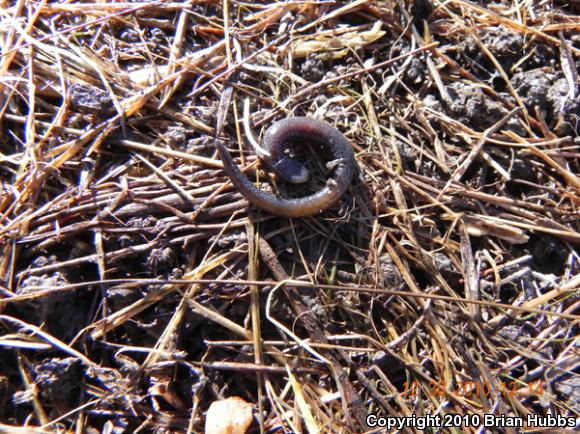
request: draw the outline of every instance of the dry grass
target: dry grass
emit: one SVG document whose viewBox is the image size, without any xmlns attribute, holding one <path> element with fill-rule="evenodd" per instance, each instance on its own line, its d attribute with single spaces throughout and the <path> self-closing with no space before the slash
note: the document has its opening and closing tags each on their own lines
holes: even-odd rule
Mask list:
<svg viewBox="0 0 580 434">
<path fill-rule="evenodd" d="M 0 242 L 0 432 L 201 432 L 209 403 L 223 397 L 240 396 L 254 406 L 254 432 L 346 433 L 367 430 L 366 415 L 580 415 L 579 307 L 580 103 L 577 72 L 580 64 L 580 3 L 553 0 L 501 2 L 360 0 L 351 2 L 204 2 L 96 3 L 3 2 L 0 11 L 0 172 L 2 179 Z M 213 142 L 217 130 L 233 149 L 247 149 L 240 159 L 250 177 L 257 171 L 250 145 L 273 120 L 304 114 L 334 123 L 352 142 L 360 169 L 349 193 L 337 207 L 313 218 L 287 219 L 251 209 L 223 175 Z M 447 432 L 482 432 L 478 426 L 465 427 Z"/>
</svg>

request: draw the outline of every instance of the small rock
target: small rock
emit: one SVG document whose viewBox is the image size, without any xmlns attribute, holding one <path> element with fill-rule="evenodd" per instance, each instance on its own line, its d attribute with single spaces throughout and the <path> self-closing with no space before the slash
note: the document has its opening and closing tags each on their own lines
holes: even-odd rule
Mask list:
<svg viewBox="0 0 580 434">
<path fill-rule="evenodd" d="M 210 405 L 206 415 L 205 434 L 245 434 L 253 420 L 252 409 L 251 405 L 241 398 L 234 396 L 226 399 L 215 401 Z"/>
</svg>

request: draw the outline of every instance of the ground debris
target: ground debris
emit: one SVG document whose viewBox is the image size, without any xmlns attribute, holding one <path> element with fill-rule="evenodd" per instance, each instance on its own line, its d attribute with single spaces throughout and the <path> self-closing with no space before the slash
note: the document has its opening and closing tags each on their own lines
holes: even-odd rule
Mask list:
<svg viewBox="0 0 580 434">
<path fill-rule="evenodd" d="M 578 2 L 389 0 L 380 2 L 5 2 L 0 19 L 0 244 L 0 431 L 150 433 L 201 432 L 214 422 L 228 422 L 225 416 L 241 416 L 240 432 L 346 433 L 372 431 L 371 417 L 478 416 L 488 414 L 578 417 L 578 322 L 580 310 L 580 141 Z M 223 141 L 246 176 L 262 189 L 297 198 L 327 183 L 324 175 L 333 168 L 324 152 L 297 148 L 296 155 L 314 176 L 305 186 L 289 186 L 258 162 L 260 138 L 272 122 L 291 116 L 307 116 L 333 123 L 352 143 L 359 169 L 340 204 L 311 218 L 287 219 L 255 209 L 231 184 L 216 153 L 216 140 Z M 480 425 L 456 427 L 457 432 L 500 432 Z M 242 407 L 218 407 L 234 399 Z"/>
</svg>

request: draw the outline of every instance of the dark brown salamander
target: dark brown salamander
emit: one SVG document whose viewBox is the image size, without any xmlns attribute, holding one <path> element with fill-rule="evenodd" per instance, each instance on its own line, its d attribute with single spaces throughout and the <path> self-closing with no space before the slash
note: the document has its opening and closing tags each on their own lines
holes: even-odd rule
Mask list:
<svg viewBox="0 0 580 434">
<path fill-rule="evenodd" d="M 327 164 L 332 165 L 332 175 L 321 190 L 309 196 L 288 199 L 277 197 L 271 193 L 259 189 L 241 172 L 221 141 L 217 140 L 217 147 L 224 165 L 224 169 L 237 189 L 253 204 L 274 214 L 292 217 L 302 217 L 314 215 L 328 208 L 338 201 L 350 184 L 355 170 L 355 160 L 353 151 L 349 142 L 338 130 L 326 123 L 305 117 L 293 117 L 275 123 L 266 131 L 263 141 L 262 146 L 270 152 L 271 156 L 265 160 L 269 166 L 290 183 L 302 183 L 308 179 L 308 170 L 298 162 L 287 155 L 288 145 L 295 144 L 317 145 L 329 150 L 332 155 L 332 160 Z"/>
</svg>

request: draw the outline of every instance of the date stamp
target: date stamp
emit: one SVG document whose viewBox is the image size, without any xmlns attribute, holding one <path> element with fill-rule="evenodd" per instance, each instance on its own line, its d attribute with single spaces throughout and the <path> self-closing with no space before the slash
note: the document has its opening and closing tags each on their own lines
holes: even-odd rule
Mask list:
<svg viewBox="0 0 580 434">
<path fill-rule="evenodd" d="M 448 394 L 453 394 L 469 398 L 488 398 L 496 393 L 500 393 L 505 397 L 515 397 L 519 394 L 524 394 L 528 396 L 542 396 L 544 392 L 544 382 L 541 380 L 525 384 L 515 381 L 497 381 L 492 384 L 487 381 L 466 381 L 456 383 L 450 388 L 445 381 L 432 381 L 427 385 L 415 381 L 405 382 L 402 394 L 404 398 L 413 399 L 422 395 L 434 397 L 442 397 Z"/>
<path fill-rule="evenodd" d="M 476 428 L 524 428 L 528 429 L 541 428 L 575 428 L 580 422 L 575 417 L 547 414 L 549 415 L 529 414 L 524 416 L 478 413 L 459 414 L 442 412 L 441 414 L 433 414 L 383 417 L 375 414 L 368 414 L 366 421 L 369 428 L 385 428 L 389 430 L 402 430 L 406 428 L 414 428 L 420 430 L 454 428 L 459 429 Z M 528 383 L 523 383 L 519 381 L 498 381 L 491 382 L 484 381 L 474 381 L 454 382 L 452 386 L 447 384 L 443 381 L 433 381 L 429 383 L 414 381 L 404 382 L 404 389 L 401 393 L 405 399 L 444 397 L 450 394 L 455 394 L 470 399 L 497 397 L 499 393 L 505 397 L 540 396 L 545 395 L 544 382 L 540 380 Z"/>
</svg>

